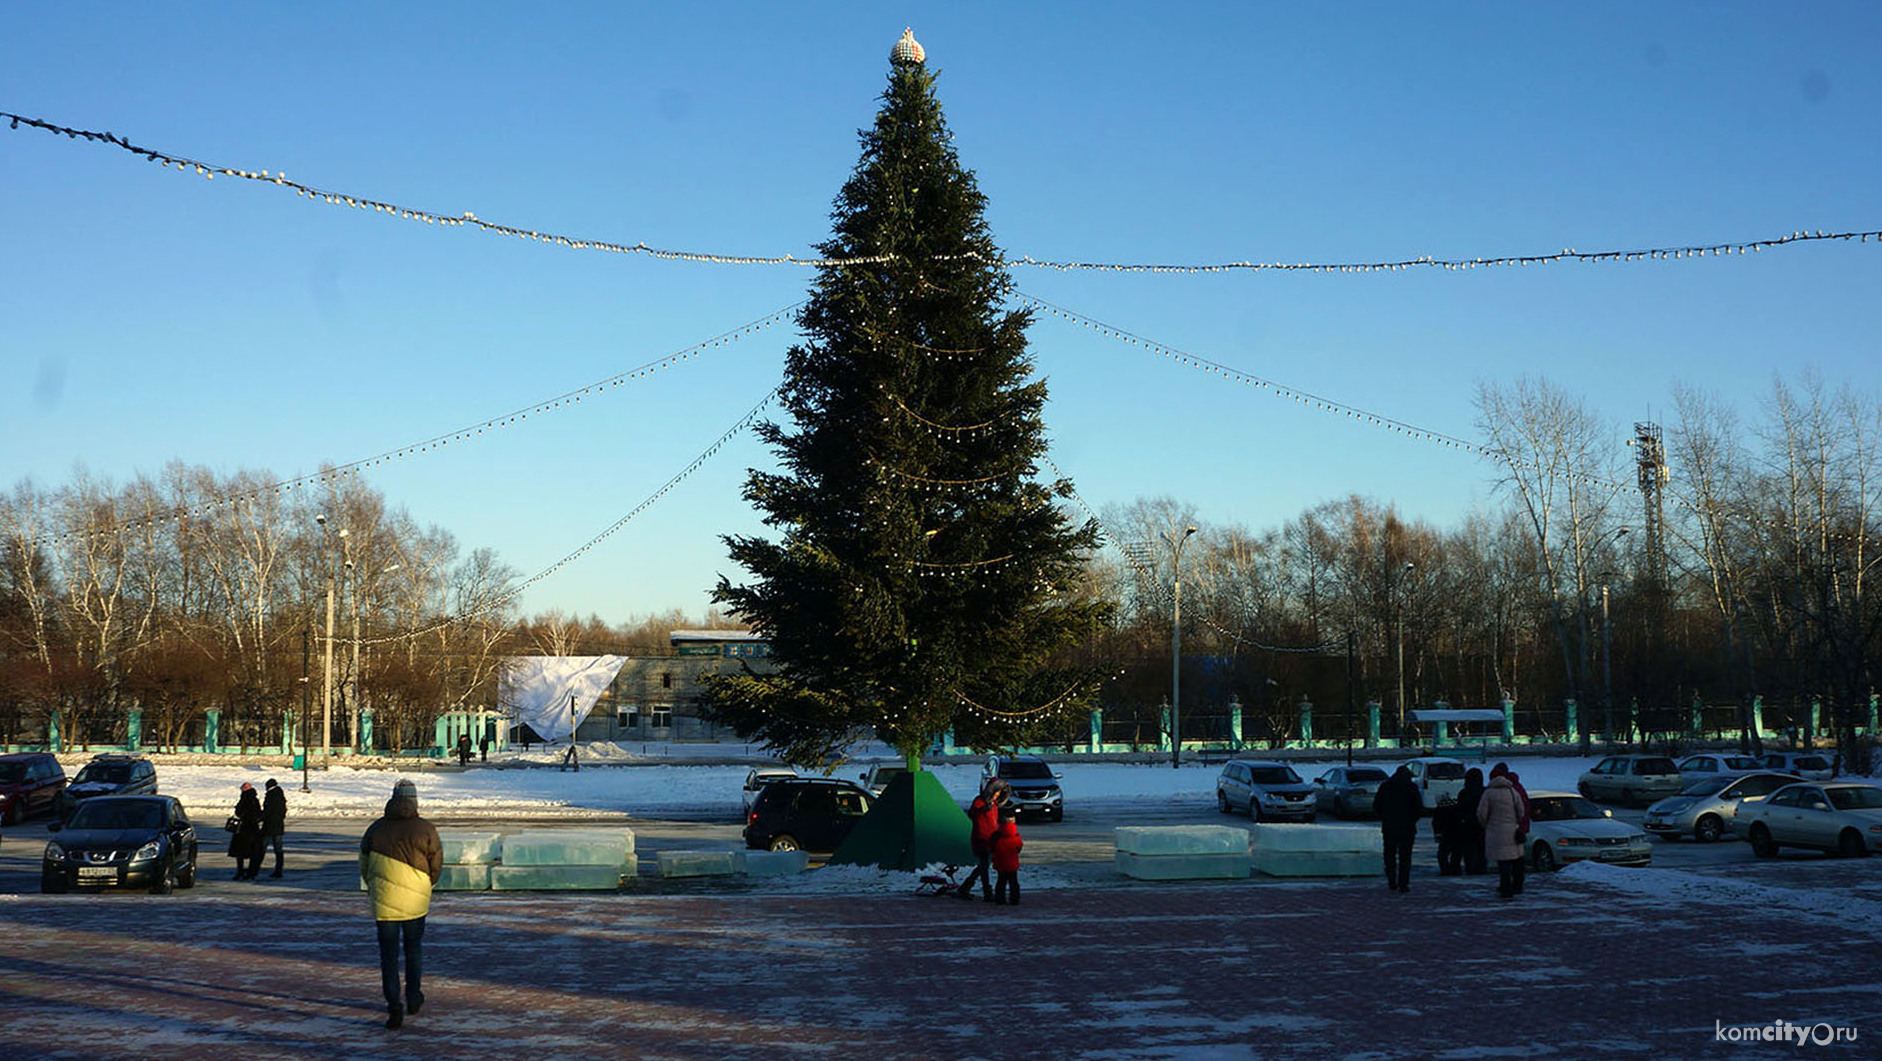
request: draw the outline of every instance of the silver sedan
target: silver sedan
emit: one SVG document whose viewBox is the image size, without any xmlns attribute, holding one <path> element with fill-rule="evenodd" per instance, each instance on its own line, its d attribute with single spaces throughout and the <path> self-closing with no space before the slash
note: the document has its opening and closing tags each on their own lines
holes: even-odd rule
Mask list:
<svg viewBox="0 0 1882 1061">
<path fill-rule="evenodd" d="M 1798 777 L 1780 773 L 1760 772 L 1744 775 L 1726 774 L 1702 775 L 1688 780 L 1679 794 L 1657 801 L 1648 810 L 1642 826 L 1649 832 L 1668 840 L 1689 834 L 1699 841 L 1709 843 L 1721 839 L 1731 828 L 1741 807 L 1759 802 L 1780 788 L 1798 782 Z"/>
<path fill-rule="evenodd" d="M 1882 787 L 1854 783 L 1797 783 L 1778 790 L 1759 805 L 1743 809 L 1740 826 L 1758 857 L 1771 857 L 1783 846 L 1813 848 L 1853 858 L 1882 850 Z"/>
</svg>

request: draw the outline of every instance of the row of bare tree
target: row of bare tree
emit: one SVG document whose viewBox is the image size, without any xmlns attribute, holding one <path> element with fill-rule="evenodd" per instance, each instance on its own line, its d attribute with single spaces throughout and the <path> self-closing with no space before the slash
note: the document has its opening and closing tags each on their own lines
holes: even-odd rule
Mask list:
<svg viewBox="0 0 1882 1061">
<path fill-rule="evenodd" d="M 1765 699 L 1767 726 L 1803 725 L 1811 699 L 1823 702 L 1823 726 L 1847 731 L 1865 721 L 1882 647 L 1882 596 L 1871 585 L 1882 553 L 1882 402 L 1805 376 L 1798 384 L 1777 380 L 1749 426 L 1704 392 L 1682 388 L 1663 452 L 1641 455 L 1659 436 L 1637 424 L 1633 439 L 1561 388 L 1533 379 L 1479 389 L 1480 425 L 1501 487 L 1498 507 L 1468 514 L 1448 530 L 1400 517 L 1392 506 L 1357 497 L 1324 503 L 1264 532 L 1207 522 L 1187 504 L 1165 497 L 1109 509 L 1103 519 L 1116 545 L 1094 568 L 1096 590 L 1118 603 L 1107 652 L 1133 662 L 1105 696 L 1114 708 L 1160 703 L 1170 694 L 1174 568 L 1181 545 L 1183 702 L 1198 723 L 1234 695 L 1266 730 L 1288 733 L 1303 696 L 1339 720 L 1351 687 L 1356 701 L 1380 700 L 1394 730 L 1399 705 L 1493 706 L 1507 696 L 1519 703 L 1525 732 L 1561 732 L 1567 699 L 1578 701 L 1582 728 L 1621 727 L 1625 709 L 1638 702 L 1648 730 L 1684 730 L 1692 701 L 1747 707 L 1755 695 Z M 1337 735 L 1344 723 L 1327 721 L 1316 735 Z"/>
</svg>

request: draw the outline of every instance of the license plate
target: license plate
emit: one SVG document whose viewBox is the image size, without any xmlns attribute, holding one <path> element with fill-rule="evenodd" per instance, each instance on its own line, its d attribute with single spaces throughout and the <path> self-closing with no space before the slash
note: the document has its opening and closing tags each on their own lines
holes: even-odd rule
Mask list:
<svg viewBox="0 0 1882 1061">
<path fill-rule="evenodd" d="M 118 874 L 117 867 L 80 867 L 78 873 L 79 879 L 97 879 L 102 878 L 115 879 Z"/>
</svg>

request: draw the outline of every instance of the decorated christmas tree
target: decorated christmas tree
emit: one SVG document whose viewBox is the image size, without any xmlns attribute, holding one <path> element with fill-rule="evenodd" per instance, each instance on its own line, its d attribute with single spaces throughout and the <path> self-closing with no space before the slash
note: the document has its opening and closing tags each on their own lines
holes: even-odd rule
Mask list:
<svg viewBox="0 0 1882 1061">
<path fill-rule="evenodd" d="M 778 472 L 752 471 L 743 492 L 780 536 L 728 536 L 730 554 L 752 577 L 743 585 L 721 578 L 714 599 L 769 640 L 776 670 L 724 677 L 711 689 L 710 713 L 794 763 L 829 763 L 873 733 L 911 761 L 949 729 L 963 746 L 996 747 L 1028 743 L 1089 704 L 1101 678 L 1074 657 L 1104 620 L 1103 605 L 1079 590 L 1086 554 L 1097 545 L 1096 525 L 1072 520 L 1059 504 L 1070 484 L 1040 480 L 1046 386 L 1033 377 L 1026 334 L 1030 314 L 1004 306 L 1014 287 L 984 219 L 985 198 L 957 157 L 920 44 L 907 32 L 892 52 L 888 87 L 873 127 L 861 133 L 862 156 L 833 204 L 833 235 L 818 247 L 826 263 L 798 320 L 804 340 L 790 351 L 780 400 L 789 422 L 762 425 L 761 436 L 778 454 Z"/>
</svg>

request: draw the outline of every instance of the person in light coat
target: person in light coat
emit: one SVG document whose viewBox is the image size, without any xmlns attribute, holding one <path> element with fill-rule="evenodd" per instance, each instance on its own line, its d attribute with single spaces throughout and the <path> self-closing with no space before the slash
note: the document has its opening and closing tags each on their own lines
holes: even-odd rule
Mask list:
<svg viewBox="0 0 1882 1061">
<path fill-rule="evenodd" d="M 1524 817 L 1521 797 L 1506 775 L 1492 776 L 1477 809 L 1477 817 L 1483 828 L 1486 858 L 1497 862 L 1499 880 L 1498 895 L 1510 899 L 1522 892 L 1524 842 L 1516 838 Z"/>
</svg>

